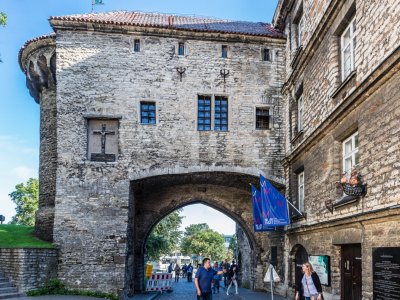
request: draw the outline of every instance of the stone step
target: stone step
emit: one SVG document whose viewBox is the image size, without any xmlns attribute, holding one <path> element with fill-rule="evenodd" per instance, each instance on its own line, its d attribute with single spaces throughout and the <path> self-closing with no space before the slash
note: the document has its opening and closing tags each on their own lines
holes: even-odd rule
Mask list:
<svg viewBox="0 0 400 300">
<path fill-rule="evenodd" d="M 1 294 L 0 295 L 0 299 L 4 299 L 17 298 L 22 297 L 25 295 L 22 293 L 18 293 L 17 291 L 17 293 Z"/>
<path fill-rule="evenodd" d="M 0 288 L 0 295 L 12 293 L 16 293 L 18 292 L 17 288 L 13 287 L 2 287 L 4 288 Z"/>
<path fill-rule="evenodd" d="M 12 283 L 8 281 L 6 282 L 0 282 L 0 288 L 9 287 L 13 287 Z"/>
<path fill-rule="evenodd" d="M 7 282 L 10 281 L 6 278 L 0 278 L 0 283 L 3 282 Z"/>
</svg>

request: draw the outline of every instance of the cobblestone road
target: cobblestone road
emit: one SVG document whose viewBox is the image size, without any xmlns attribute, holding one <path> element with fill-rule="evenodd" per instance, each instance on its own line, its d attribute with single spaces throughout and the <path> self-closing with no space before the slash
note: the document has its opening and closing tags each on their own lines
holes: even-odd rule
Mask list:
<svg viewBox="0 0 400 300">
<path fill-rule="evenodd" d="M 173 287 L 174 289 L 172 293 L 164 293 L 156 298 L 156 300 L 170 300 L 174 299 L 185 300 L 191 300 L 196 299 L 196 292 L 194 282 L 190 283 L 184 280 L 177 283 L 173 283 Z M 267 300 L 271 299 L 270 294 L 258 292 L 254 292 L 246 289 L 239 288 L 239 294 L 235 296 L 234 291 L 235 293 L 234 287 L 231 287 L 229 296 L 226 295 L 226 290 L 222 285 L 219 294 L 213 294 L 213 300 L 222 300 L 220 299 L 229 300 L 241 300 L 245 299 L 252 300 Z M 280 297 L 275 295 L 273 300 L 286 300 L 287 298 Z"/>
</svg>

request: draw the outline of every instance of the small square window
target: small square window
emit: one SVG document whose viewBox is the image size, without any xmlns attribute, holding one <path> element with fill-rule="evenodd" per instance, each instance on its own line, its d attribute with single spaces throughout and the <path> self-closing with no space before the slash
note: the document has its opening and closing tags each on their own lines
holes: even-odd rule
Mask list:
<svg viewBox="0 0 400 300">
<path fill-rule="evenodd" d="M 260 107 L 256 108 L 256 129 L 265 130 L 270 129 L 270 121 L 269 108 L 258 108 Z"/>
<path fill-rule="evenodd" d="M 156 103 L 152 102 L 141 102 L 141 117 L 140 115 L 141 123 L 144 124 L 156 124 Z"/>
<path fill-rule="evenodd" d="M 184 56 L 185 52 L 185 44 L 182 42 L 181 41 L 178 45 L 178 55 L 180 56 Z"/>
<path fill-rule="evenodd" d="M 135 39 L 134 42 L 134 52 L 140 52 L 140 41 L 139 39 Z"/>
<path fill-rule="evenodd" d="M 263 52 L 263 61 L 271 61 L 270 53 L 270 49 L 264 49 Z"/>
<path fill-rule="evenodd" d="M 228 56 L 228 46 L 224 45 L 222 45 L 222 50 L 221 57 L 223 58 L 227 58 Z"/>
</svg>

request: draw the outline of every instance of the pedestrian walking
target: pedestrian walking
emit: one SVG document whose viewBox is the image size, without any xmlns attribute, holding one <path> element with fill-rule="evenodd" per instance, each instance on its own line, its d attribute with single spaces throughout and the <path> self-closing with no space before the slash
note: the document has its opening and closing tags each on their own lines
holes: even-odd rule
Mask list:
<svg viewBox="0 0 400 300">
<path fill-rule="evenodd" d="M 223 276 L 224 280 L 224 286 L 227 287 L 228 283 L 228 279 L 229 279 L 228 277 L 230 269 L 230 264 L 229 264 L 227 259 L 226 259 L 223 266 L 221 267 L 226 270 L 226 271 Z"/>
<path fill-rule="evenodd" d="M 168 267 L 167 271 L 168 273 L 172 273 L 173 269 L 173 266 L 172 261 Z"/>
<path fill-rule="evenodd" d="M 188 282 L 192 282 L 192 278 L 193 268 L 192 264 L 190 263 L 187 268 L 187 280 Z"/>
<path fill-rule="evenodd" d="M 205 258 L 204 257 L 202 266 L 197 270 L 195 277 L 195 283 L 197 295 L 197 299 L 200 300 L 212 300 L 212 289 L 211 287 L 212 281 L 215 275 L 219 275 L 223 274 L 224 271 L 220 270 L 221 271 L 217 271 L 212 268 L 211 267 L 210 259 L 209 258 Z"/>
<path fill-rule="evenodd" d="M 177 263 L 174 269 L 175 273 L 175 282 L 179 282 L 180 273 L 181 269 L 178 263 Z"/>
<path fill-rule="evenodd" d="M 229 276 L 230 282 L 226 292 L 227 295 L 229 295 L 229 289 L 231 288 L 232 284 L 235 285 L 235 294 L 238 294 L 237 273 L 237 266 L 235 265 L 234 264 L 232 268 L 231 266 L 231 269 L 229 273 Z"/>
<path fill-rule="evenodd" d="M 222 269 L 218 264 L 218 262 L 215 262 L 213 269 L 217 272 L 218 273 L 213 276 L 213 292 L 214 294 L 219 293 L 220 285 L 221 276 L 222 275 L 218 274 L 219 271 L 222 271 Z"/>
<path fill-rule="evenodd" d="M 187 267 L 186 262 L 182 267 L 182 278 L 185 277 L 187 277 Z"/>
<path fill-rule="evenodd" d="M 323 300 L 322 289 L 321 283 L 317 273 L 313 270 L 312 266 L 308 261 L 302 265 L 302 271 L 304 274 L 301 280 L 298 284 L 296 288 L 296 300 Z"/>
</svg>

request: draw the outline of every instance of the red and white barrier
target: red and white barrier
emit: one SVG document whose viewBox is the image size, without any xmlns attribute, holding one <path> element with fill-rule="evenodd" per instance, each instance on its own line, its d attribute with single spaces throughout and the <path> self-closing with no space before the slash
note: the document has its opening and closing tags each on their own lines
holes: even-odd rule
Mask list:
<svg viewBox="0 0 400 300">
<path fill-rule="evenodd" d="M 146 292 L 157 291 L 172 291 L 172 274 L 170 273 L 153 273 L 147 281 Z"/>
</svg>

